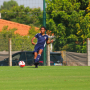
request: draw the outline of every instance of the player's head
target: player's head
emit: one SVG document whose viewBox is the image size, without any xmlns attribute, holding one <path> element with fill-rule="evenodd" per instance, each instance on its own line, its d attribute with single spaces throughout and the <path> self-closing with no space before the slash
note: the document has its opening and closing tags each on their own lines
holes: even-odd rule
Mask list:
<svg viewBox="0 0 90 90">
<path fill-rule="evenodd" d="M 46 29 L 43 25 L 40 29 L 41 33 L 45 33 Z"/>
</svg>

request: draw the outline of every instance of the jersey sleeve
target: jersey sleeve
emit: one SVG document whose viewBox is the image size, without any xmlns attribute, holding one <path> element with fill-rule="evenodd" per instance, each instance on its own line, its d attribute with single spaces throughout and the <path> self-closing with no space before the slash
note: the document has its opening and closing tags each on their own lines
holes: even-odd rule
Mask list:
<svg viewBox="0 0 90 90">
<path fill-rule="evenodd" d="M 38 38 L 38 34 L 36 34 L 35 37 Z"/>
</svg>

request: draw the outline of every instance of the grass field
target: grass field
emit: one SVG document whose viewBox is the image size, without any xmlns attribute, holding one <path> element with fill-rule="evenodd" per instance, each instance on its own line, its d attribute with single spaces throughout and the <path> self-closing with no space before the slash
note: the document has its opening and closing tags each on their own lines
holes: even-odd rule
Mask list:
<svg viewBox="0 0 90 90">
<path fill-rule="evenodd" d="M 11 66 L 13 67 L 5 66 L 7 67 L 1 66 L 0 69 L 0 90 L 90 90 L 90 67 L 88 66 L 39 66 L 39 68 L 34 68 L 34 66 L 26 66 L 23 68 L 18 67 L 20 66 Z"/>
</svg>

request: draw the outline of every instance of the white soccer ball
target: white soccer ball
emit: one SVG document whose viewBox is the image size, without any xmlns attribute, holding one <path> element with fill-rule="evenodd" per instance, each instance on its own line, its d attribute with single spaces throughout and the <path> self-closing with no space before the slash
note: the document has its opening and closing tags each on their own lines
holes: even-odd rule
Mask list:
<svg viewBox="0 0 90 90">
<path fill-rule="evenodd" d="M 25 62 L 23 61 L 19 61 L 19 63 L 18 63 L 20 67 L 24 67 L 25 66 Z"/>
</svg>

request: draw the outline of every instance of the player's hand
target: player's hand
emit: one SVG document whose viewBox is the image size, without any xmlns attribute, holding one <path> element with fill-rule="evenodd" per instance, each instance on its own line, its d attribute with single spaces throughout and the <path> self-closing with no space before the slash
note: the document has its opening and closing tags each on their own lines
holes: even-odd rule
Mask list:
<svg viewBox="0 0 90 90">
<path fill-rule="evenodd" d="M 36 45 L 34 44 L 36 43 L 32 42 L 33 45 Z"/>
</svg>

